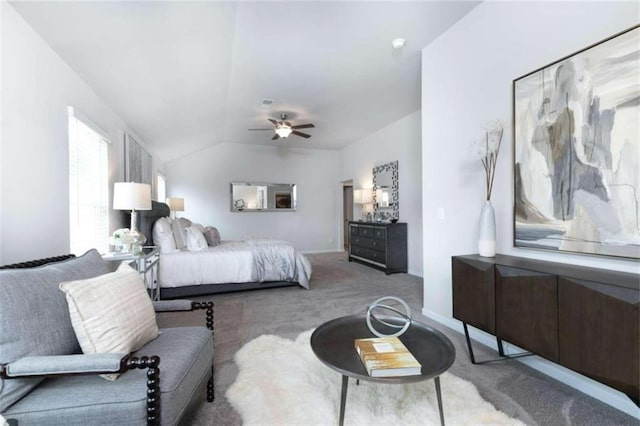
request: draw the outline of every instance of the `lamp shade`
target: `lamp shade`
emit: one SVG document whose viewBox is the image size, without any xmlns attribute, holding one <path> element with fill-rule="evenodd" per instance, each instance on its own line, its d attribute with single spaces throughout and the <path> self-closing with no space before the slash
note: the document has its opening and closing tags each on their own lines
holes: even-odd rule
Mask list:
<svg viewBox="0 0 640 426">
<path fill-rule="evenodd" d="M 171 211 L 178 212 L 183 212 L 184 210 L 184 199 L 182 198 L 167 198 L 167 200 L 166 201 Z"/>
<path fill-rule="evenodd" d="M 114 184 L 113 209 L 118 210 L 151 210 L 151 186 L 148 184 L 129 182 L 118 182 Z"/>
<path fill-rule="evenodd" d="M 367 204 L 372 203 L 372 191 L 369 189 L 358 189 L 354 190 L 354 202 L 358 204 Z"/>
</svg>

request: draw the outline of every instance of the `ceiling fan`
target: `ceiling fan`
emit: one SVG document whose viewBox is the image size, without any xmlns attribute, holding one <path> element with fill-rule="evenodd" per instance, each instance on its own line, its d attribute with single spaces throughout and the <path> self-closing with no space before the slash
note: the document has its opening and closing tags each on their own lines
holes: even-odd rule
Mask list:
<svg viewBox="0 0 640 426">
<path fill-rule="evenodd" d="M 273 136 L 272 140 L 276 140 L 281 138 L 285 139 L 291 134 L 305 138 L 310 138 L 311 135 L 297 131 L 297 129 L 310 128 L 315 128 L 314 124 L 310 123 L 292 126 L 290 122 L 286 120 L 288 115 L 284 114 L 281 114 L 281 120 L 279 121 L 269 118 L 268 121 L 272 123 L 274 127 L 270 129 L 249 129 L 247 130 L 254 131 L 271 130 L 275 131 L 275 135 Z"/>
</svg>

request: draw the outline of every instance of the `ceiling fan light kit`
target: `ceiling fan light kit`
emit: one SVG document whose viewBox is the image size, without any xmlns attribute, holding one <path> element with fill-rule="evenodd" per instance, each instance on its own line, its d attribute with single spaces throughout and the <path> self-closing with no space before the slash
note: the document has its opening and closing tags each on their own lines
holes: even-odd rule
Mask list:
<svg viewBox="0 0 640 426">
<path fill-rule="evenodd" d="M 276 134 L 281 138 L 287 138 L 292 132 L 293 131 L 290 126 L 287 126 L 286 123 L 275 129 Z"/>
</svg>

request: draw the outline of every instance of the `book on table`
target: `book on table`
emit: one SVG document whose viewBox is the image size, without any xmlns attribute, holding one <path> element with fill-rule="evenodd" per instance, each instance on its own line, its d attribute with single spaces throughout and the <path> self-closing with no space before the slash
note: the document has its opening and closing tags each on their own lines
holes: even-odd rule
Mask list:
<svg viewBox="0 0 640 426">
<path fill-rule="evenodd" d="M 355 340 L 355 348 L 369 376 L 374 377 L 387 377 L 421 375 L 421 365 L 400 340 L 396 337 L 383 337 L 381 338 L 364 338 Z"/>
</svg>

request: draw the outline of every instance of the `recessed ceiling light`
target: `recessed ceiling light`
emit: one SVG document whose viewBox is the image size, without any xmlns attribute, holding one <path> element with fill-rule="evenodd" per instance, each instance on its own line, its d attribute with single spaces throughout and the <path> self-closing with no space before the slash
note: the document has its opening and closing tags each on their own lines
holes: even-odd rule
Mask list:
<svg viewBox="0 0 640 426">
<path fill-rule="evenodd" d="M 406 41 L 404 38 L 397 38 L 392 41 L 392 45 L 394 49 L 400 49 L 405 45 Z"/>
</svg>

